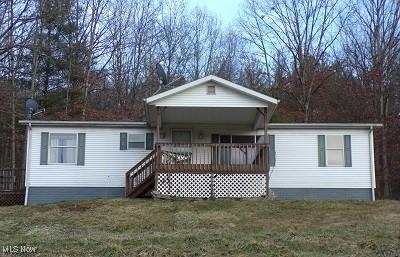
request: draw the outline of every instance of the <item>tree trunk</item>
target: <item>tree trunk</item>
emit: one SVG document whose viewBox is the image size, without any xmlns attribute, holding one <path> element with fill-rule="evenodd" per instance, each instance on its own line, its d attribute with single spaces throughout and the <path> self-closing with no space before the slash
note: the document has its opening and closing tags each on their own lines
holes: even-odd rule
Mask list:
<svg viewBox="0 0 400 257">
<path fill-rule="evenodd" d="M 387 152 L 387 144 L 386 125 L 385 123 L 382 129 L 381 152 L 382 151 L 382 164 L 383 184 L 383 196 L 386 200 L 387 199 L 391 197 L 390 182 L 390 173 L 388 165 Z"/>
<path fill-rule="evenodd" d="M 16 118 L 16 93 L 15 72 L 16 74 L 14 47 L 14 27 L 11 25 L 12 26 L 9 33 L 9 40 L 10 58 L 11 80 L 11 101 L 10 99 L 11 105 L 11 168 L 15 169 L 16 165 L 16 126 L 15 122 Z M 15 2 L 11 1 L 10 12 L 10 22 L 14 24 L 14 3 Z"/>
<path fill-rule="evenodd" d="M 387 146 L 387 124 L 386 120 L 388 116 L 388 98 L 382 95 L 381 98 L 381 121 L 383 125 L 382 132 L 381 146 L 382 164 L 383 186 L 383 195 L 385 199 L 387 199 L 391 197 L 391 181 L 390 170 L 388 164 L 388 160 L 387 155 L 388 157 Z"/>
<path fill-rule="evenodd" d="M 16 126 L 15 122 L 16 118 L 16 92 L 15 77 L 15 73 L 14 68 L 13 66 L 12 77 L 12 87 L 11 106 L 11 114 L 12 112 L 11 119 L 11 128 L 12 132 L 11 143 L 11 165 L 13 169 L 16 167 Z"/>
<path fill-rule="evenodd" d="M 304 107 L 304 122 L 307 123 L 309 122 L 309 103 L 306 103 Z"/>
<path fill-rule="evenodd" d="M 31 98 L 34 99 L 35 95 L 35 91 L 37 78 L 37 74 L 39 58 L 39 53 L 41 50 L 41 41 L 38 35 L 40 35 L 42 34 L 42 30 L 38 31 L 37 27 L 35 30 L 34 37 L 34 43 L 33 41 L 34 46 L 32 60 L 32 69 L 31 88 Z M 35 26 L 39 26 L 37 23 Z"/>
</svg>

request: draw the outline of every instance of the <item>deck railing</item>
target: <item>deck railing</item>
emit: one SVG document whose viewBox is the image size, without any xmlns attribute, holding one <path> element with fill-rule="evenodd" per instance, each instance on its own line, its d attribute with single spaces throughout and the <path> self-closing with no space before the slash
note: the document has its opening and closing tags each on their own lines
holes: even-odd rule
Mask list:
<svg viewBox="0 0 400 257">
<path fill-rule="evenodd" d="M 265 173 L 269 170 L 268 155 L 268 144 L 248 144 L 244 143 L 238 144 L 228 144 L 220 143 L 216 144 L 210 143 L 192 143 L 188 144 L 172 143 L 156 143 L 157 158 L 156 165 L 158 172 L 176 173 L 179 172 L 202 173 Z"/>
<path fill-rule="evenodd" d="M 1 168 L 0 168 L 0 192 L 3 191 L 24 191 L 25 187 L 24 182 L 25 184 L 24 175 L 24 169 Z"/>
<path fill-rule="evenodd" d="M 150 176 L 154 176 L 155 168 L 156 152 L 157 154 L 156 150 L 154 150 L 151 152 L 131 169 L 127 172 L 126 173 L 125 178 L 126 176 L 126 196 L 129 196 L 135 192 L 142 184 L 146 182 Z"/>
<path fill-rule="evenodd" d="M 0 168 L 0 206 L 22 204 L 24 203 L 25 195 L 25 169 Z"/>
</svg>

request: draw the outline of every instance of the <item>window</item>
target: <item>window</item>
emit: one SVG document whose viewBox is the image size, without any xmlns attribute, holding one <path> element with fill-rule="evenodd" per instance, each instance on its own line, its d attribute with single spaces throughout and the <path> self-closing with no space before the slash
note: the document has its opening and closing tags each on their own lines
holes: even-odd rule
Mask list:
<svg viewBox="0 0 400 257">
<path fill-rule="evenodd" d="M 216 94 L 215 87 L 216 86 L 207 86 L 207 94 L 210 95 L 215 95 Z"/>
<path fill-rule="evenodd" d="M 131 149 L 145 149 L 146 134 L 129 134 L 128 137 L 128 148 Z"/>
<path fill-rule="evenodd" d="M 189 130 L 172 130 L 172 142 L 175 143 L 191 143 L 191 131 Z"/>
<path fill-rule="evenodd" d="M 58 163 L 75 164 L 77 159 L 77 134 L 70 134 L 58 133 L 56 134 L 50 134 L 50 144 L 49 149 L 50 159 L 50 163 Z"/>
<path fill-rule="evenodd" d="M 344 153 L 344 137 L 339 135 L 328 135 L 327 137 L 326 135 L 327 144 L 326 148 L 327 164 L 329 166 L 344 166 L 345 162 Z"/>
</svg>

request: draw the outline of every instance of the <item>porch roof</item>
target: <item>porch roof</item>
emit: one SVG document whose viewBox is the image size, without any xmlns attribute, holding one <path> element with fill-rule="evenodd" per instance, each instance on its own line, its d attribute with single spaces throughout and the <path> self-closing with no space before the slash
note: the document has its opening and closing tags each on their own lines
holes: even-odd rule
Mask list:
<svg viewBox="0 0 400 257">
<path fill-rule="evenodd" d="M 153 126 L 157 123 L 157 107 L 162 113 L 162 123 L 194 123 L 217 124 L 230 124 L 247 125 L 255 128 L 259 128 L 263 126 L 262 108 L 267 108 L 267 120 L 270 119 L 279 101 L 279 100 L 215 76 L 211 75 L 206 77 L 164 92 L 157 94 L 146 99 L 146 116 L 149 123 Z"/>
</svg>

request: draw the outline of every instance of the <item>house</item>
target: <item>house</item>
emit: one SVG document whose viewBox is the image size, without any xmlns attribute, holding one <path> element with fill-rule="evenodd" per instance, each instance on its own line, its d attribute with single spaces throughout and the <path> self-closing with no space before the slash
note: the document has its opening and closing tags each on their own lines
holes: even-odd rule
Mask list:
<svg viewBox="0 0 400 257">
<path fill-rule="evenodd" d="M 374 163 L 373 129 L 382 125 L 376 124 L 338 124 L 268 123 L 279 101 L 273 98 L 214 76 L 209 76 L 147 98 L 145 108 L 146 122 L 53 121 L 27 120 L 19 121 L 27 126 L 26 189 L 26 204 L 44 203 L 71 200 L 114 197 L 137 197 L 147 195 L 152 192 L 156 195 L 175 197 L 212 198 L 229 197 L 261 197 L 267 195 L 280 199 L 340 199 L 373 200 L 375 184 Z"/>
</svg>

